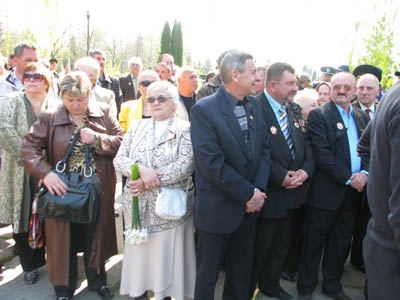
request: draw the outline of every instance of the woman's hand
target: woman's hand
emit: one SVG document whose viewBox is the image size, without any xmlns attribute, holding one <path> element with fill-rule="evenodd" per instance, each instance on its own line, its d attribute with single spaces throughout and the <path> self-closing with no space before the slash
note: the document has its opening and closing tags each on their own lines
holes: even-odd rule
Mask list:
<svg viewBox="0 0 400 300">
<path fill-rule="evenodd" d="M 137 180 L 128 180 L 128 185 L 133 196 L 135 197 L 139 196 L 139 193 L 145 190 L 145 187 L 142 179 L 140 178 Z"/>
<path fill-rule="evenodd" d="M 139 167 L 139 176 L 142 180 L 144 184 L 144 186 L 146 190 L 155 188 L 160 186 L 160 181 L 158 177 L 158 176 L 162 176 L 162 173 L 159 172 L 153 169 L 145 167 L 141 165 Z"/>
<path fill-rule="evenodd" d="M 58 175 L 52 171 L 51 171 L 43 178 L 43 182 L 49 191 L 51 195 L 57 194 L 59 196 L 66 194 L 67 188 L 67 187 L 64 182 L 60 179 Z"/>
<path fill-rule="evenodd" d="M 87 144 L 93 144 L 95 141 L 95 136 L 96 132 L 89 128 L 82 128 L 80 132 L 80 138 L 82 142 L 82 143 Z"/>
</svg>

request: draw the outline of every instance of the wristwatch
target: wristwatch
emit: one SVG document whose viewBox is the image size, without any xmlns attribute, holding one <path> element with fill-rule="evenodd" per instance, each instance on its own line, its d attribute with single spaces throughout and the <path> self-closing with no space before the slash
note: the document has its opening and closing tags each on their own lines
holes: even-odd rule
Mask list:
<svg viewBox="0 0 400 300">
<path fill-rule="evenodd" d="M 254 189 L 254 194 L 256 192 L 260 192 L 260 191 L 256 186 Z"/>
</svg>

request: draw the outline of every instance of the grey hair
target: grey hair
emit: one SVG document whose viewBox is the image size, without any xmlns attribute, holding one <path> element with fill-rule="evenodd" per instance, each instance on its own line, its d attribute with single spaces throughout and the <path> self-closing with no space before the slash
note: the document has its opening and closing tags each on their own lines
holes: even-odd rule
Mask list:
<svg viewBox="0 0 400 300">
<path fill-rule="evenodd" d="M 185 71 L 195 72 L 195 69 L 193 67 L 189 66 L 182 66 L 176 73 L 175 78 L 178 79 L 182 76 Z"/>
<path fill-rule="evenodd" d="M 357 88 L 358 86 L 360 81 L 365 78 L 368 78 L 373 80 L 376 86 L 376 89 L 379 89 L 380 87 L 379 81 L 377 77 L 376 76 L 372 74 L 367 73 L 362 75 L 357 79 Z"/>
<path fill-rule="evenodd" d="M 14 55 L 19 58 L 19 56 L 20 58 L 24 49 L 37 50 L 38 50 L 38 48 L 37 44 L 32 41 L 25 40 L 18 43 L 14 50 Z"/>
<path fill-rule="evenodd" d="M 106 54 L 103 50 L 99 49 L 94 49 L 89 51 L 89 55 L 90 57 L 94 57 L 96 54 L 100 54 L 104 56 L 106 59 Z"/>
<path fill-rule="evenodd" d="M 163 94 L 163 95 L 167 97 L 171 97 L 172 100 L 174 104 L 175 110 L 176 110 L 179 100 L 179 96 L 177 88 L 169 82 L 167 81 L 154 81 L 147 89 L 147 97 L 151 96 L 153 94 L 158 92 Z"/>
<path fill-rule="evenodd" d="M 229 51 L 224 57 L 221 63 L 221 67 L 220 72 L 222 82 L 225 83 L 229 82 L 231 78 L 230 73 L 231 70 L 237 70 L 241 73 L 243 73 L 246 69 L 246 61 L 250 59 L 253 59 L 253 56 L 247 53 L 246 53 L 239 51 Z"/>
<path fill-rule="evenodd" d="M 67 74 L 63 79 L 60 84 L 60 90 L 61 98 L 66 94 L 70 96 L 82 96 L 80 95 L 86 96 L 90 94 L 91 90 L 91 84 L 87 74 L 81 71 L 75 71 Z"/>
<path fill-rule="evenodd" d="M 140 65 L 142 68 L 143 66 L 143 65 L 141 57 L 131 57 L 128 61 L 128 66 L 129 66 L 134 63 L 136 63 Z"/>
<path fill-rule="evenodd" d="M 155 77 L 157 82 L 158 81 L 160 80 L 160 79 L 157 73 L 158 72 L 156 72 L 152 70 L 145 70 L 141 72 L 138 76 L 137 80 L 138 84 L 143 80 L 143 77 L 151 76 L 150 75 Z"/>
<path fill-rule="evenodd" d="M 95 81 L 96 79 L 96 82 L 100 74 L 100 66 L 97 60 L 91 57 L 83 57 L 75 62 L 74 67 L 76 69 L 78 69 L 84 72 L 89 76 L 89 74 L 93 73 Z"/>
</svg>

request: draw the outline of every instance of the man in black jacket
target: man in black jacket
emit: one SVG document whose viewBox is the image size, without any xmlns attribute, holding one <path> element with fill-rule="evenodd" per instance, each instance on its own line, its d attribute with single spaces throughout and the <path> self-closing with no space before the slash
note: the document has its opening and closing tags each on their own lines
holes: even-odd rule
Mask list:
<svg viewBox="0 0 400 300">
<path fill-rule="evenodd" d="M 356 217 L 361 201 L 362 192 L 368 178 L 368 165 L 363 164 L 356 150 L 359 137 L 368 123 L 368 119 L 364 112 L 351 106 L 355 91 L 355 77 L 349 73 L 342 72 L 332 76 L 331 87 L 331 101 L 311 111 L 309 115 L 307 125 L 310 137 L 315 165 L 315 171 L 308 192 L 308 198 L 306 204 L 305 237 L 302 255 L 300 262 L 300 271 L 297 286 L 300 299 L 310 299 L 317 284 L 318 272 L 323 251 L 324 253 L 322 268 L 323 277 L 322 292 L 331 298 L 339 300 L 350 300 L 348 296 L 344 294 L 340 281 L 344 270 L 344 266 L 352 236 Z"/>
</svg>

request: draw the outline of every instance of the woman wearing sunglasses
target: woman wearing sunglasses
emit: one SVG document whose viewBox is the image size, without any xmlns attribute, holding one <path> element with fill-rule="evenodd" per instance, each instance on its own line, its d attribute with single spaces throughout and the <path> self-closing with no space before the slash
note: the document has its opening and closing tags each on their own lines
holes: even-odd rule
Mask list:
<svg viewBox="0 0 400 300">
<path fill-rule="evenodd" d="M 38 189 L 38 179 L 27 173 L 21 162 L 21 151 L 22 139 L 32 125 L 43 111 L 60 103 L 57 99 L 51 98 L 48 94 L 51 83 L 51 74 L 47 68 L 40 63 L 30 63 L 25 68 L 22 75 L 22 79 L 25 91 L 20 93 L 13 93 L 0 102 L 0 143 L 3 150 L 3 165 L 1 169 L 0 182 L 0 223 L 13 224 L 14 238 L 24 273 L 24 280 L 26 284 L 35 284 L 38 279 L 38 268 L 45 264 L 44 247 L 36 249 L 31 249 L 28 243 L 28 230 L 33 196 Z"/>
<path fill-rule="evenodd" d="M 195 272 L 195 253 L 193 233 L 193 221 L 192 217 L 194 200 L 194 192 L 191 176 L 194 170 L 193 154 L 190 135 L 190 122 L 176 118 L 175 112 L 179 103 L 177 89 L 167 81 L 158 81 L 151 84 L 147 89 L 146 99 L 148 106 L 150 118 L 132 121 L 130 127 L 125 135 L 120 148 L 114 162 L 117 171 L 121 172 L 124 176 L 131 177 L 131 166 L 134 162 L 139 164 L 139 179 L 133 181 L 129 180 L 123 195 L 123 211 L 127 220 L 125 230 L 130 228 L 132 216 L 132 196 L 139 196 L 139 210 L 141 226 L 147 228 L 148 236 L 147 242 L 137 245 L 132 245 L 127 238 L 124 249 L 124 257 L 122 269 L 120 294 L 147 300 L 147 291 L 153 291 L 155 299 L 160 300 L 173 298 L 177 300 L 183 300 L 187 297 L 193 298 L 194 294 Z M 166 187 L 180 189 L 186 192 L 187 206 L 185 215 L 177 220 L 168 220 L 156 214 L 155 205 L 159 190 Z"/>
</svg>

